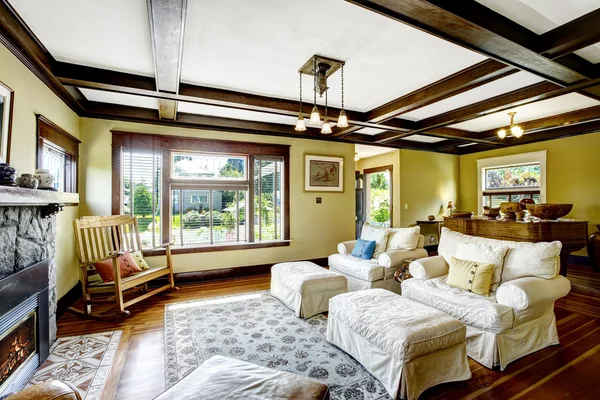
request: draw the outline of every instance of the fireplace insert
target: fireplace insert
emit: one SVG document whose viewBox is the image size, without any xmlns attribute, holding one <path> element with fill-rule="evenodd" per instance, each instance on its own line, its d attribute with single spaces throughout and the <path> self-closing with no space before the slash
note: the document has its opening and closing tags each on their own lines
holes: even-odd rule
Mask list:
<svg viewBox="0 0 600 400">
<path fill-rule="evenodd" d="M 32 311 L 27 316 L 17 323 L 0 337 L 0 387 L 10 378 L 10 376 L 35 355 L 37 349 L 36 340 L 36 311 Z"/>
</svg>

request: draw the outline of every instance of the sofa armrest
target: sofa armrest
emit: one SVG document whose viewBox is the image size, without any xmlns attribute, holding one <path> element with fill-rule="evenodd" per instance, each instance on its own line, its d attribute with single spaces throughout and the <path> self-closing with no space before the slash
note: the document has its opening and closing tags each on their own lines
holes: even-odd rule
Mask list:
<svg viewBox="0 0 600 400">
<path fill-rule="evenodd" d="M 417 248 L 413 250 L 393 250 L 387 251 L 381 254 L 378 259 L 378 264 L 385 268 L 395 268 L 397 269 L 401 267 L 405 260 L 410 258 L 419 259 L 427 256 L 428 254 L 426 250 Z"/>
<path fill-rule="evenodd" d="M 423 280 L 427 280 L 442 276 L 448 274 L 449 267 L 445 260 L 443 256 L 435 256 L 433 257 L 428 257 L 420 259 L 414 261 L 409 265 L 409 269 L 410 273 L 414 278 Z"/>
<path fill-rule="evenodd" d="M 546 302 L 553 302 L 558 299 L 567 295 L 571 288 L 570 280 L 560 275 L 552 279 L 545 279 L 537 277 L 529 277 L 519 278 L 502 284 L 498 289 L 496 293 L 496 301 L 500 304 L 506 305 L 517 310 L 524 310 L 534 305 Z"/>
<path fill-rule="evenodd" d="M 358 240 L 349 240 L 351 241 L 347 241 L 339 243 L 337 248 L 340 255 L 341 254 L 350 254 L 352 251 L 357 241 Z"/>
</svg>

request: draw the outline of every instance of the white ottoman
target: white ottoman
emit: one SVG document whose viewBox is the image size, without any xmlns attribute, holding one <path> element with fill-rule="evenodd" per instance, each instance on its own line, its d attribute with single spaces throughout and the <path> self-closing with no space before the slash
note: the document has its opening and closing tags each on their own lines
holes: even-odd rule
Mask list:
<svg viewBox="0 0 600 400">
<path fill-rule="evenodd" d="M 345 277 L 323 268 L 311 262 L 303 261 L 281 263 L 274 265 L 271 270 L 271 294 L 277 298 L 294 311 L 297 317 L 307 318 L 320 313 L 328 311 L 329 300 L 334 296 L 347 292 L 347 281 Z"/>
<path fill-rule="evenodd" d="M 466 354 L 466 326 L 458 320 L 444 313 L 383 289 L 371 289 L 344 294 L 331 299 L 327 327 L 327 340 L 349 353 L 383 384 L 392 398 L 396 399 L 398 395 L 402 398 L 415 399 L 428 388 L 441 383 L 470 379 L 471 375 Z"/>
</svg>

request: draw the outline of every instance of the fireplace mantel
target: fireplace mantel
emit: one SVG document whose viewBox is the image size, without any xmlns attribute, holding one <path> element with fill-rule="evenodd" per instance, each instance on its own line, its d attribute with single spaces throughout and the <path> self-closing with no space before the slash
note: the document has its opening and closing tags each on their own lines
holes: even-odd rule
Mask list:
<svg viewBox="0 0 600 400">
<path fill-rule="evenodd" d="M 56 192 L 52 191 L 28 189 L 17 187 L 12 187 L 0 186 L 0 206 L 44 206 L 50 204 L 57 204 L 66 206 L 79 204 L 79 193 L 74 193 Z"/>
</svg>

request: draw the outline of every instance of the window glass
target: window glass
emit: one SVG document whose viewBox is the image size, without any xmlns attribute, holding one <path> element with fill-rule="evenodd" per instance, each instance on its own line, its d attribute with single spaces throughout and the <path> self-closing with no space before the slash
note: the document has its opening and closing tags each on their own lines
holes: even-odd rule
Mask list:
<svg viewBox="0 0 600 400">
<path fill-rule="evenodd" d="M 172 153 L 172 163 L 173 177 L 177 178 L 181 178 L 205 180 L 215 179 L 224 180 L 246 180 L 246 157 L 242 156 L 194 153 Z"/>
<path fill-rule="evenodd" d="M 496 168 L 490 168 L 485 170 L 485 189 L 502 189 L 525 188 L 540 188 L 540 163 L 533 164 Z"/>
<path fill-rule="evenodd" d="M 65 191 L 65 176 L 66 160 L 66 156 L 63 152 L 59 151 L 48 145 L 44 143 L 43 150 L 43 168 L 48 169 L 50 173 L 54 176 L 54 188 L 58 191 Z"/>
<path fill-rule="evenodd" d="M 255 163 L 254 172 L 255 201 L 254 202 L 255 213 L 254 218 L 254 227 L 255 241 L 280 239 L 282 236 L 282 187 L 281 176 L 283 165 L 282 161 L 256 159 Z"/>
</svg>

